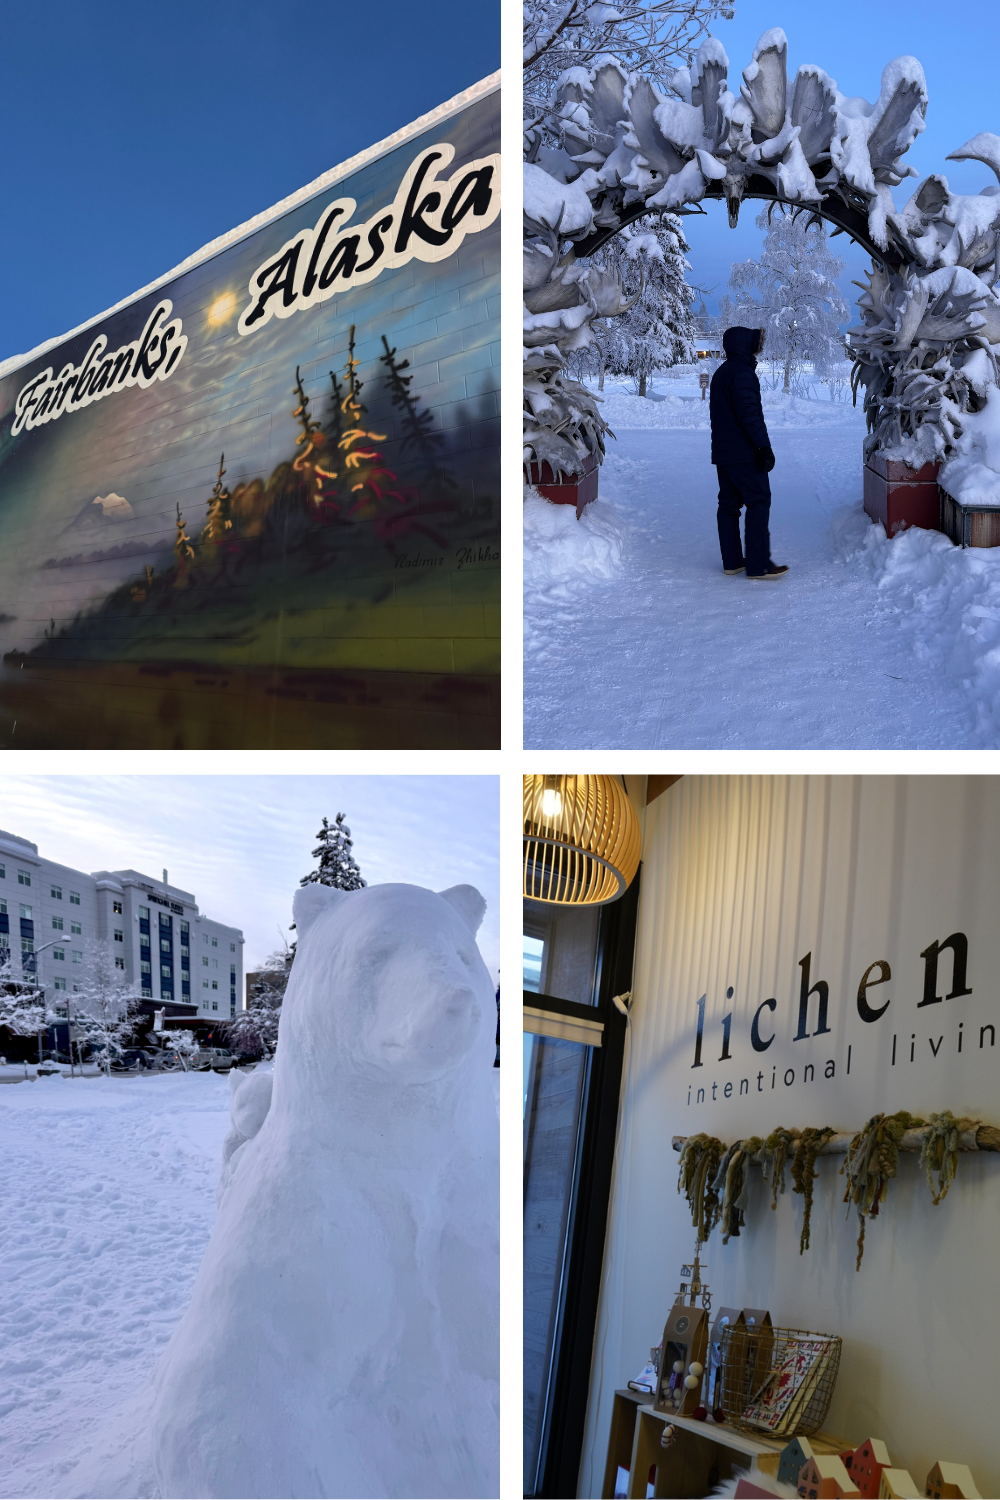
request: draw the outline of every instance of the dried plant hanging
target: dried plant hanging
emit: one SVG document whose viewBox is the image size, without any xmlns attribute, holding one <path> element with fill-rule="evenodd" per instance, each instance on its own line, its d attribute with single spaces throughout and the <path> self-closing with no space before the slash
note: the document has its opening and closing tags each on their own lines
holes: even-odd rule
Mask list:
<svg viewBox="0 0 1000 1500">
<path fill-rule="evenodd" d="M 745 1212 L 748 1200 L 749 1180 L 748 1167 L 764 1143 L 761 1137 L 751 1137 L 734 1143 L 723 1155 L 713 1185 L 713 1192 L 721 1201 L 721 1220 L 723 1243 L 727 1243 L 731 1237 L 738 1237 L 741 1226 L 745 1225 Z"/>
<path fill-rule="evenodd" d="M 843 1201 L 855 1206 L 860 1224 L 856 1270 L 860 1270 L 863 1253 L 867 1218 L 877 1216 L 880 1205 L 885 1199 L 889 1179 L 897 1175 L 899 1158 L 899 1143 L 906 1130 L 924 1125 L 924 1121 L 903 1110 L 891 1116 L 876 1113 L 852 1139 L 841 1171 L 846 1174 L 848 1181 Z"/>
<path fill-rule="evenodd" d="M 816 1157 L 825 1142 L 837 1132 L 831 1127 L 809 1127 L 803 1131 L 796 1142 L 792 1166 L 793 1191 L 804 1196 L 803 1224 L 800 1239 L 800 1255 L 810 1246 L 811 1213 L 813 1200 L 813 1184 L 818 1175 L 814 1170 Z"/>
<path fill-rule="evenodd" d="M 721 1205 L 715 1186 L 720 1161 L 726 1149 L 722 1142 L 705 1134 L 698 1134 L 687 1138 L 681 1151 L 678 1189 L 687 1199 L 699 1240 L 705 1242 L 720 1217 Z"/>
<path fill-rule="evenodd" d="M 980 1121 L 966 1118 L 956 1120 L 950 1110 L 930 1116 L 924 1131 L 920 1163 L 926 1174 L 934 1205 L 938 1205 L 946 1195 L 956 1174 L 960 1134 L 976 1130 Z M 935 1191 L 935 1174 L 937 1178 L 937 1190 Z"/>
<path fill-rule="evenodd" d="M 790 1151 L 794 1148 L 796 1137 L 788 1130 L 779 1126 L 766 1139 L 755 1158 L 760 1162 L 765 1180 L 769 1180 L 772 1188 L 772 1210 L 776 1210 L 779 1192 L 785 1192 L 785 1169 Z"/>
</svg>

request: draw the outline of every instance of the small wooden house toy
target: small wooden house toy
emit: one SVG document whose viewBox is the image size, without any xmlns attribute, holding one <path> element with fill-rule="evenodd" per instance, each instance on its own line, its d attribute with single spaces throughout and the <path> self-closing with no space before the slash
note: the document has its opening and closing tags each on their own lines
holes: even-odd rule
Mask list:
<svg viewBox="0 0 1000 1500">
<path fill-rule="evenodd" d="M 920 1494 L 909 1472 L 900 1468 L 886 1468 L 881 1470 L 879 1494 L 880 1500 L 910 1500 Z"/>
<path fill-rule="evenodd" d="M 882 1470 L 892 1466 L 888 1450 L 881 1439 L 868 1438 L 845 1459 L 845 1466 L 864 1500 L 877 1500 L 880 1494 L 880 1478 Z"/>
<path fill-rule="evenodd" d="M 800 1471 L 797 1487 L 798 1494 L 808 1500 L 842 1500 L 846 1497 L 859 1497 L 860 1493 L 838 1454 L 826 1455 L 812 1455 Z"/>
<path fill-rule="evenodd" d="M 940 1462 L 933 1466 L 927 1477 L 925 1489 L 925 1496 L 933 1497 L 933 1500 L 980 1500 L 979 1494 L 968 1466 L 954 1463 Z"/>
<path fill-rule="evenodd" d="M 812 1445 L 806 1437 L 798 1437 L 789 1442 L 781 1453 L 776 1477 L 779 1482 L 795 1486 L 798 1482 L 801 1469 L 814 1455 Z"/>
</svg>

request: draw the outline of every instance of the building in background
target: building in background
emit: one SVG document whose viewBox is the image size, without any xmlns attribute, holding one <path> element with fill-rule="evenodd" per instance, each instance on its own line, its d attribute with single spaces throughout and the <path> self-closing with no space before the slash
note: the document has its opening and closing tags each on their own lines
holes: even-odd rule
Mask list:
<svg viewBox="0 0 1000 1500">
<path fill-rule="evenodd" d="M 474 86 L 198 251 L 160 279 L 74 331 L 0 365 L 0 748 L 491 748 L 499 746 L 499 74 Z"/>
<path fill-rule="evenodd" d="M 155 1009 L 167 1007 L 167 1015 L 212 1023 L 234 1016 L 243 987 L 243 933 L 202 915 L 194 895 L 168 883 L 166 870 L 161 881 L 135 870 L 82 872 L 39 855 L 37 845 L 18 835 L 0 830 L 0 948 L 20 955 L 23 973 L 34 976 L 56 1005 L 62 992 L 72 993 L 85 969 L 88 939 L 108 944 L 118 968 L 141 989 L 142 1011 L 151 1018 Z"/>
</svg>

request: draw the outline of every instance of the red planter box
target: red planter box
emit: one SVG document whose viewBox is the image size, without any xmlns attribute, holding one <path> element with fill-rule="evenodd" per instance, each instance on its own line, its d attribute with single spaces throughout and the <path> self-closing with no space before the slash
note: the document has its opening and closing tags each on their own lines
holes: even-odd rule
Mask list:
<svg viewBox="0 0 1000 1500">
<path fill-rule="evenodd" d="M 597 498 L 598 488 L 598 459 L 594 453 L 586 458 L 582 474 L 567 474 L 560 470 L 554 473 L 549 464 L 532 462 L 524 467 L 528 482 L 552 503 L 575 505 L 578 520 L 586 505 Z"/>
<path fill-rule="evenodd" d="M 889 538 L 909 526 L 940 530 L 940 501 L 937 484 L 938 462 L 926 463 L 918 471 L 897 460 L 886 460 L 881 453 L 875 452 L 864 467 L 864 509 L 874 521 L 881 522 Z"/>
</svg>

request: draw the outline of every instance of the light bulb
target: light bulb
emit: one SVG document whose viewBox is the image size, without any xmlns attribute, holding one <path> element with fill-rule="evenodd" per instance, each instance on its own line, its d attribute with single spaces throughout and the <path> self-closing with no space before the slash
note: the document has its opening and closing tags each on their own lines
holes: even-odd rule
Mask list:
<svg viewBox="0 0 1000 1500">
<path fill-rule="evenodd" d="M 562 796 L 560 790 L 553 788 L 544 788 L 542 796 L 542 814 L 549 819 L 560 817 L 562 810 Z"/>
</svg>

